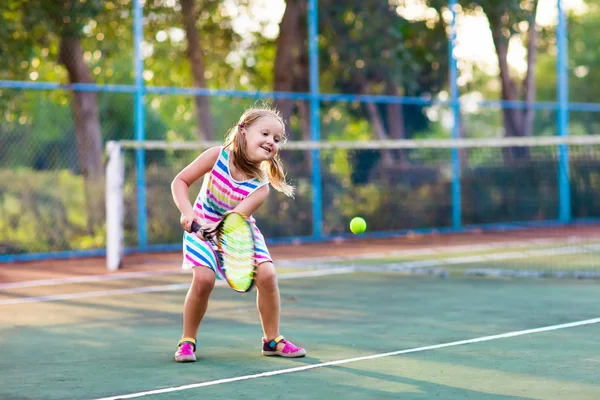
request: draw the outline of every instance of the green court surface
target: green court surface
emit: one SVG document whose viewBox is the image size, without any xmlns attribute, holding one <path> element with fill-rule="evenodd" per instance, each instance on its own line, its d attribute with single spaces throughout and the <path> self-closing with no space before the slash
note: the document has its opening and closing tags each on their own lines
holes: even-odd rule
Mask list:
<svg viewBox="0 0 600 400">
<path fill-rule="evenodd" d="M 430 276 L 409 276 L 391 273 L 353 273 L 280 280 L 283 312 L 282 333 L 308 350 L 307 358 L 292 360 L 260 356 L 261 331 L 255 304 L 255 293 L 240 295 L 225 287 L 216 287 L 198 337 L 198 363 L 178 364 L 171 360 L 180 331 L 185 289 L 146 293 L 135 293 L 0 305 L 0 341 L 1 399 L 95 399 L 130 394 L 150 399 L 583 399 L 600 399 L 600 310 L 598 306 L 600 287 L 597 280 L 464 278 L 443 279 Z M 54 293 L 82 293 L 74 284 L 48 288 L 25 288 L 2 291 L 4 300 Z M 125 286 L 143 287 L 138 280 L 111 281 L 88 284 L 87 291 L 111 290 Z M 153 277 L 149 285 L 184 283 L 189 275 Z M 550 327 L 529 333 L 520 331 Z M 459 342 L 483 337 L 482 341 Z M 338 360 L 337 365 L 319 365 Z M 515 335 L 488 337 L 511 332 Z M 586 320 L 573 326 L 561 325 Z M 403 354 L 385 354 L 405 350 Z"/>
</svg>

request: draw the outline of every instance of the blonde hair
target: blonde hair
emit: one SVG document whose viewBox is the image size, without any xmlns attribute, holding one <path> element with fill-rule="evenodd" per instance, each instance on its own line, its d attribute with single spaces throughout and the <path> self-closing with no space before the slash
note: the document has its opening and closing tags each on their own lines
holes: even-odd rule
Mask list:
<svg viewBox="0 0 600 400">
<path fill-rule="evenodd" d="M 282 135 L 281 144 L 284 144 L 286 139 L 285 130 L 285 124 L 279 112 L 275 109 L 266 106 L 264 107 L 255 107 L 247 109 L 240 118 L 237 125 L 231 128 L 226 137 L 224 145 L 225 148 L 230 148 L 234 164 L 242 173 L 251 178 L 265 179 L 265 173 L 272 186 L 277 190 L 292 198 L 294 193 L 294 188 L 286 182 L 285 174 L 282 162 L 278 154 L 266 161 L 261 162 L 259 165 L 249 160 L 246 154 L 246 141 L 245 137 L 241 132 L 242 127 L 247 128 L 251 126 L 261 118 L 268 117 L 276 118 L 282 124 Z"/>
</svg>

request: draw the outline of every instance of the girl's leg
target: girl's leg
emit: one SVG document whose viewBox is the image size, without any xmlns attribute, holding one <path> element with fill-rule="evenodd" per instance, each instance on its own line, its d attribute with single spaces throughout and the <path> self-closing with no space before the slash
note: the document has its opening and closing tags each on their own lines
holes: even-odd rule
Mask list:
<svg viewBox="0 0 600 400">
<path fill-rule="evenodd" d="M 259 265 L 256 281 L 257 293 L 257 305 L 265 338 L 269 340 L 279 336 L 280 297 L 279 292 L 277 278 L 273 263 L 269 262 L 265 262 Z"/>
<path fill-rule="evenodd" d="M 200 266 L 193 268 L 193 279 L 187 294 L 184 305 L 183 322 L 183 333 L 182 337 L 195 338 L 201 321 L 206 311 L 208 304 L 209 296 L 214 287 L 216 277 L 214 271 L 207 267 Z"/>
<path fill-rule="evenodd" d="M 193 278 L 184 303 L 183 324 L 183 334 L 178 344 L 178 347 L 174 357 L 177 362 L 192 362 L 196 361 L 196 355 L 194 354 L 196 347 L 196 336 L 199 325 L 206 311 L 208 303 L 209 296 L 215 284 L 215 274 L 210 268 L 200 266 L 193 268 Z"/>
<path fill-rule="evenodd" d="M 265 262 L 259 265 L 256 281 L 257 291 L 257 304 L 263 330 L 264 337 L 263 342 L 263 355 L 276 355 L 286 357 L 302 357 L 306 355 L 305 349 L 296 346 L 292 343 L 284 339 L 280 335 L 279 328 L 280 306 L 280 298 L 276 273 L 272 262 Z"/>
</svg>

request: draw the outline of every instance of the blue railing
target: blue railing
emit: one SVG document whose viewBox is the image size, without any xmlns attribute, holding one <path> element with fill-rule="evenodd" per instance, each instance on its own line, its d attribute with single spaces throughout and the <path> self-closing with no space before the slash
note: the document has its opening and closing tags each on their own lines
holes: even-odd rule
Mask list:
<svg viewBox="0 0 600 400">
<path fill-rule="evenodd" d="M 310 102 L 311 124 L 311 140 L 320 141 L 320 103 L 324 101 L 390 103 L 424 105 L 440 105 L 450 107 L 454 118 L 451 137 L 458 138 L 460 130 L 460 111 L 462 103 L 459 98 L 457 62 L 453 53 L 456 37 L 455 25 L 457 0 L 448 0 L 452 14 L 449 43 L 449 70 L 450 100 L 446 101 L 417 97 L 321 93 L 319 86 L 318 41 L 318 0 L 308 0 L 308 40 L 310 89 L 308 93 L 234 90 L 199 88 L 184 88 L 145 86 L 142 75 L 144 66 L 141 51 L 143 36 L 143 10 L 141 0 L 135 0 L 134 5 L 134 63 L 135 81 L 133 85 L 63 84 L 51 82 L 11 81 L 0 80 L 0 88 L 31 90 L 65 90 L 128 93 L 135 93 L 135 141 L 145 141 L 145 109 L 144 98 L 146 94 L 205 96 L 221 96 L 243 98 L 261 98 L 305 100 Z M 557 102 L 536 102 L 529 104 L 521 101 L 484 100 L 475 102 L 478 106 L 492 108 L 522 108 L 526 106 L 538 110 L 555 110 L 557 114 L 557 136 L 569 135 L 568 111 L 600 112 L 600 103 L 572 103 L 568 101 L 567 44 L 567 26 L 563 0 L 557 0 L 558 17 L 557 34 Z M 145 175 L 145 150 L 136 148 L 138 246 L 127 251 L 149 251 L 171 249 L 176 247 L 148 245 Z M 284 242 L 288 240 L 320 240 L 328 238 L 323 235 L 321 176 L 319 157 L 319 149 L 311 150 L 312 165 L 311 178 L 313 193 L 312 204 L 313 226 L 312 235 L 307 237 L 283 238 L 271 242 Z M 570 213 L 569 156 L 567 147 L 561 144 L 559 156 L 559 223 L 573 222 Z M 456 232 L 463 231 L 461 205 L 460 166 L 457 148 L 452 151 L 452 227 L 448 231 Z M 0 262 L 84 256 L 103 256 L 103 250 L 75 251 L 0 256 Z M 371 233 L 375 236 L 396 235 L 402 232 Z M 507 224 L 486 226 L 490 229 Z M 523 223 L 514 223 L 515 228 Z"/>
</svg>

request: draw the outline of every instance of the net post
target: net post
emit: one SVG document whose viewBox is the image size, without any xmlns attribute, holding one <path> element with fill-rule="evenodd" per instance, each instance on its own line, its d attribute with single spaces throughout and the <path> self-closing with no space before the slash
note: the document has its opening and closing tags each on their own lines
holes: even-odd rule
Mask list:
<svg viewBox="0 0 600 400">
<path fill-rule="evenodd" d="M 454 52 L 456 41 L 457 28 L 456 25 L 456 9 L 458 2 L 457 0 L 449 0 L 448 4 L 451 12 L 452 17 L 450 25 L 449 50 L 449 60 L 450 64 L 449 73 L 449 81 L 451 96 L 452 113 L 453 117 L 452 133 L 451 135 L 453 140 L 460 139 L 460 126 L 461 120 L 460 115 L 459 90 L 457 82 L 458 76 L 458 72 L 457 61 Z M 462 226 L 461 171 L 460 155 L 458 147 L 454 147 L 451 151 L 452 163 L 452 227 L 459 230 Z"/>
<path fill-rule="evenodd" d="M 145 140 L 145 88 L 143 76 L 144 62 L 142 51 L 144 32 L 143 24 L 144 12 L 143 8 L 144 0 L 133 0 L 134 34 L 134 75 L 135 79 L 134 118 L 135 140 L 140 142 Z M 144 147 L 139 147 L 135 149 L 137 181 L 136 182 L 137 203 L 138 247 L 144 251 L 147 246 L 147 215 L 146 192 L 146 184 L 145 169 L 146 161 L 145 157 L 146 153 Z"/>
<path fill-rule="evenodd" d="M 124 181 L 124 159 L 120 143 L 113 141 L 109 141 L 106 145 L 106 151 L 108 159 L 106 167 L 106 255 L 107 269 L 111 271 L 117 270 L 121 267 L 124 253 L 124 225 L 123 227 L 124 207 L 123 189 Z"/>
<path fill-rule="evenodd" d="M 557 111 L 557 135 L 561 137 L 569 137 L 569 111 L 568 88 L 568 60 L 567 25 L 566 14 L 564 8 L 563 0 L 557 0 L 558 23 L 556 32 L 557 50 L 557 100 L 558 104 Z M 558 218 L 561 223 L 570 223 L 572 218 L 571 211 L 571 199 L 570 186 L 569 149 L 567 145 L 562 144 L 558 146 L 559 160 L 558 182 L 559 196 L 559 207 Z"/>
<path fill-rule="evenodd" d="M 319 82 L 318 51 L 318 0 L 308 0 L 308 25 L 309 63 L 310 105 L 311 140 L 315 142 L 319 142 L 321 138 L 320 127 L 320 99 L 319 94 L 320 86 Z M 311 150 L 311 164 L 312 166 L 311 177 L 313 196 L 312 202 L 313 226 L 313 237 L 317 238 L 321 238 L 323 233 L 322 200 L 322 176 L 320 166 L 320 152 L 318 148 Z"/>
</svg>

